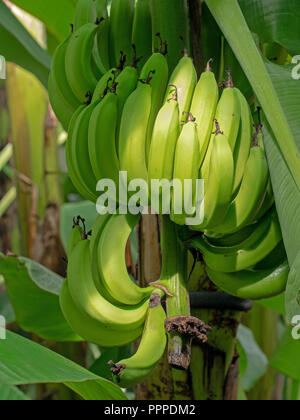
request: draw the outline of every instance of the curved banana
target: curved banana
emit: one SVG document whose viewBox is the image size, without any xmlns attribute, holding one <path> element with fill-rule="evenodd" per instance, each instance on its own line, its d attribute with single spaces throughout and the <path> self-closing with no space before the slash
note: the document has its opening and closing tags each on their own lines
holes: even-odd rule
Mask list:
<svg viewBox="0 0 300 420">
<path fill-rule="evenodd" d="M 105 178 L 114 181 L 116 186 L 116 191 L 118 191 L 119 177 L 119 163 L 116 150 L 116 133 L 118 118 L 118 97 L 112 93 L 108 93 L 103 100 L 96 105 L 91 115 L 88 127 L 88 142 L 89 158 L 96 180 L 98 181 Z"/>
<path fill-rule="evenodd" d="M 131 59 L 132 51 L 131 47 L 132 33 L 132 28 L 134 8 L 134 0 L 112 0 L 110 14 L 110 36 L 109 40 L 110 50 L 110 61 L 112 66 L 116 66 L 118 62 L 119 56 L 121 51 L 127 55 L 129 62 Z"/>
<path fill-rule="evenodd" d="M 146 153 L 146 142 L 147 130 L 151 109 L 151 88 L 149 84 L 143 84 L 136 89 L 129 97 L 125 103 L 121 120 L 119 139 L 119 155 L 121 171 L 127 171 L 128 181 L 139 179 L 147 180 Z"/>
<path fill-rule="evenodd" d="M 66 74 L 69 85 L 80 102 L 86 101 L 87 95 L 92 95 L 97 84 L 97 79 L 94 72 L 92 55 L 93 57 L 93 49 L 97 32 L 99 28 L 97 24 L 87 23 L 72 34 L 67 47 L 65 62 L 65 66 Z"/>
<path fill-rule="evenodd" d="M 151 180 L 158 180 L 160 181 L 165 180 L 172 181 L 173 177 L 174 159 L 177 141 L 180 131 L 179 127 L 180 123 L 179 108 L 176 93 L 175 96 L 164 105 L 159 112 L 155 122 L 150 148 L 148 163 L 148 179 L 149 189 L 152 199 L 152 207 L 154 207 L 156 201 L 159 207 L 153 210 L 159 213 L 161 208 L 160 199 L 161 195 L 159 191 L 157 196 L 151 189 Z M 169 202 L 165 204 L 169 206 Z"/>
<path fill-rule="evenodd" d="M 146 158 L 148 162 L 149 153 L 152 136 L 153 128 L 157 115 L 162 105 L 166 88 L 167 86 L 169 73 L 167 61 L 164 55 L 160 53 L 154 53 L 148 60 L 145 64 L 141 72 L 140 79 L 143 80 L 148 80 L 151 87 L 151 109 L 148 123 L 146 143 Z M 152 74 L 152 78 L 150 77 Z"/>
<path fill-rule="evenodd" d="M 282 239 L 281 232 L 277 216 L 274 211 L 274 213 L 267 217 L 258 224 L 256 229 L 249 238 L 239 245 L 231 247 L 217 247 L 209 243 L 208 239 L 203 237 L 195 238 L 190 242 L 191 246 L 199 250 L 203 255 L 204 260 L 208 267 L 209 267 L 216 271 L 227 272 L 235 272 L 244 270 L 254 266 L 255 265 L 273 251 Z"/>
<path fill-rule="evenodd" d="M 94 283 L 99 293 L 109 302 L 115 305 L 119 305 L 119 302 L 110 295 L 107 290 L 104 283 L 102 281 L 100 273 L 98 267 L 100 263 L 98 260 L 98 247 L 101 235 L 105 226 L 108 221 L 112 216 L 110 213 L 105 215 L 99 215 L 94 223 L 92 227 L 92 234 L 90 240 L 90 252 L 92 264 L 91 265 L 91 269 Z"/>
<path fill-rule="evenodd" d="M 180 225 L 185 225 L 187 217 L 192 217 L 195 211 L 197 186 L 196 182 L 199 170 L 199 144 L 196 125 L 191 114 L 188 116 L 191 120 L 184 125 L 176 145 L 174 164 L 173 179 L 180 181 L 180 188 L 174 185 L 172 201 L 171 218 L 172 221 Z"/>
<path fill-rule="evenodd" d="M 242 229 L 236 232 L 228 234 L 229 235 L 216 234 L 215 232 L 209 231 L 205 231 L 205 235 L 208 239 L 211 244 L 215 246 L 224 247 L 230 247 L 235 246 L 240 244 L 250 237 L 253 233 L 257 226 L 258 225 L 254 223 L 254 224 L 249 225 Z"/>
<path fill-rule="evenodd" d="M 53 77 L 50 71 L 48 82 L 48 93 L 51 106 L 57 118 L 62 125 L 65 131 L 68 131 L 69 124 L 75 111 L 70 105 L 66 103 L 62 96 L 53 82 Z"/>
<path fill-rule="evenodd" d="M 255 220 L 259 220 L 271 209 L 275 202 L 275 200 L 272 185 L 270 177 L 269 179 L 264 198 L 260 208 L 259 209 L 257 214 L 255 214 Z"/>
<path fill-rule="evenodd" d="M 77 245 L 71 255 L 68 266 L 68 285 L 71 296 L 76 306 L 77 306 L 90 317 L 104 325 L 107 329 L 111 329 L 119 331 L 130 331 L 138 329 L 144 323 L 147 313 L 148 305 L 148 301 L 144 301 L 137 306 L 132 306 L 122 307 L 114 305 L 109 302 L 99 293 L 94 284 L 91 268 L 92 263 L 90 254 L 89 241 L 85 240 Z"/>
<path fill-rule="evenodd" d="M 69 126 L 68 135 L 68 139 L 66 145 L 66 160 L 68 169 L 68 173 L 73 184 L 76 189 L 80 195 L 86 199 L 91 201 L 96 202 L 97 198 L 95 194 L 88 189 L 86 185 L 78 174 L 77 161 L 73 159 L 72 153 L 71 149 L 72 143 L 73 130 L 77 119 L 86 106 L 82 105 L 77 110 L 74 114 L 72 118 Z"/>
<path fill-rule="evenodd" d="M 91 317 L 85 312 L 75 305 L 68 288 L 68 281 L 65 280 L 62 287 L 60 295 L 60 306 L 64 316 L 71 328 L 85 340 L 103 347 L 119 347 L 131 343 L 141 336 L 143 330 L 142 326 L 136 329 L 130 331 L 116 330 L 109 328 L 104 324 Z"/>
<path fill-rule="evenodd" d="M 96 86 L 92 96 L 91 103 L 93 103 L 102 99 L 111 88 L 114 80 L 118 72 L 117 68 L 112 68 L 103 75 L 99 80 Z"/>
<path fill-rule="evenodd" d="M 97 17 L 97 13 L 95 5 L 95 2 L 92 0 L 77 0 L 75 9 L 75 13 L 73 23 L 74 31 L 76 31 L 87 23 L 91 23 L 95 22 Z"/>
<path fill-rule="evenodd" d="M 285 291 L 289 272 L 289 267 L 287 262 L 269 270 L 257 271 L 242 271 L 235 273 L 226 273 L 214 271 L 209 267 L 207 267 L 207 273 L 212 282 L 222 290 L 234 296 L 244 299 L 259 300 L 277 296 Z"/>
<path fill-rule="evenodd" d="M 92 170 L 89 155 L 87 136 L 90 119 L 93 111 L 97 103 L 96 103 L 80 108 L 78 114 L 77 112 L 71 120 L 66 152 L 67 154 L 67 163 L 71 179 L 81 195 L 91 201 L 96 202 L 97 200 L 96 189 L 97 181 Z"/>
<path fill-rule="evenodd" d="M 154 289 L 153 287 L 140 288 L 131 279 L 128 273 L 125 260 L 125 252 L 128 239 L 132 231 L 137 224 L 140 216 L 114 214 L 106 223 L 101 234 L 98 246 L 98 270 L 100 274 L 102 283 L 104 284 L 109 294 L 117 301 L 125 305 L 136 305 L 141 303 L 144 299 L 149 298 Z"/>
<path fill-rule="evenodd" d="M 233 190 L 233 197 L 236 197 L 243 178 L 244 173 L 247 162 L 252 144 L 252 120 L 251 111 L 249 107 L 248 103 L 246 99 L 239 89 L 235 89 L 240 103 L 241 109 L 241 119 L 238 136 L 234 151 L 235 172 Z"/>
<path fill-rule="evenodd" d="M 166 314 L 160 303 L 160 296 L 154 293 L 151 297 L 147 316 L 141 341 L 138 350 L 132 357 L 122 360 L 116 364 L 109 362 L 113 376 L 113 380 L 122 387 L 131 387 L 145 380 L 150 375 L 161 359 L 165 350 L 167 342 L 167 338 L 164 324 L 166 318 Z"/>
<path fill-rule="evenodd" d="M 251 148 L 249 157 L 246 166 L 241 186 L 238 194 L 235 199 L 230 205 L 224 220 L 218 225 L 213 228 L 213 231 L 224 234 L 228 234 L 240 229 L 251 222 L 255 221 L 255 216 L 261 207 L 264 197 L 265 197 L 269 174 L 268 166 L 265 154 L 265 152 L 258 146 Z"/>
<path fill-rule="evenodd" d="M 149 0 L 137 0 L 135 6 L 132 35 L 132 43 L 136 46 L 137 54 L 142 57 L 141 62 L 142 67 L 148 59 L 152 53 L 152 20 L 151 15 L 150 4 Z"/>
<path fill-rule="evenodd" d="M 74 94 L 67 80 L 65 69 L 65 59 L 67 47 L 71 37 L 71 33 L 57 48 L 53 56 L 49 78 L 49 84 L 48 88 L 50 101 L 53 109 L 58 118 L 62 123 L 65 129 L 67 129 L 73 114 L 80 105 L 79 101 Z"/>
<path fill-rule="evenodd" d="M 204 218 L 201 224 L 194 228 L 198 230 L 211 229 L 222 220 L 225 216 L 230 203 L 234 176 L 234 162 L 232 152 L 226 137 L 219 129 L 217 122 L 217 130 L 214 139 L 212 139 L 212 147 L 208 180 L 204 185 Z"/>
<path fill-rule="evenodd" d="M 219 97 L 219 88 L 214 74 L 210 66 L 210 60 L 205 70 L 202 74 L 198 83 L 196 86 L 193 97 L 190 111 L 196 119 L 197 123 L 198 136 L 200 148 L 200 166 L 201 166 L 206 153 L 213 129 L 213 121 L 215 114 Z"/>
<path fill-rule="evenodd" d="M 168 100 L 172 94 L 173 90 L 173 86 L 176 86 L 177 92 L 180 115 L 182 115 L 189 112 L 194 92 L 197 82 L 197 75 L 196 70 L 194 66 L 193 61 L 190 57 L 184 56 L 179 62 L 172 74 L 169 81 L 169 85 L 166 92 L 164 102 Z"/>
<path fill-rule="evenodd" d="M 233 85 L 232 81 L 230 77 L 226 87 L 222 94 L 219 102 L 217 108 L 215 118 L 218 122 L 222 131 L 227 138 L 232 151 L 234 152 L 240 125 L 241 113 L 241 108 L 240 103 L 237 92 Z M 201 178 L 207 181 L 209 173 L 210 158 L 211 154 L 212 146 L 212 141 L 210 141 L 201 169 Z M 211 139 L 215 138 L 213 133 Z"/>
<path fill-rule="evenodd" d="M 99 55 L 104 68 L 108 70 L 112 66 L 110 65 L 109 48 L 109 42 L 110 20 L 108 15 L 107 4 L 107 0 L 94 0 L 97 16 L 98 19 L 104 19 L 100 26 L 99 31 L 96 37 L 96 39 Z"/>
</svg>

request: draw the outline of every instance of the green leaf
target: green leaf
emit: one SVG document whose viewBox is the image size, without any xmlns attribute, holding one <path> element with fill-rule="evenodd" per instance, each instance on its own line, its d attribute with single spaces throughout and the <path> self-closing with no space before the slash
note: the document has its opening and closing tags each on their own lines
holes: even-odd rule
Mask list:
<svg viewBox="0 0 300 420">
<path fill-rule="evenodd" d="M 62 284 L 63 279 L 40 265 L 34 262 L 21 257 L 6 257 L 0 254 L 0 273 L 4 276 L 8 295 L 15 311 L 17 321 L 22 328 L 26 331 L 35 333 L 45 339 L 59 341 L 79 341 L 80 339 L 71 329 L 64 318 L 60 308 L 58 295 Z"/>
<path fill-rule="evenodd" d="M 1 41 L 0 50 L 0 54 L 5 57 L 6 61 L 10 61 L 15 63 L 34 74 L 43 84 L 47 88 L 48 78 L 51 63 L 51 59 L 48 53 L 42 49 L 16 17 L 12 13 L 2 0 L 0 3 L 0 37 Z"/>
<path fill-rule="evenodd" d="M 57 40 L 61 41 L 66 38 L 70 30 L 70 25 L 73 21 L 76 0 L 12 0 L 15 4 L 27 12 L 44 22 L 48 30 Z"/>
<path fill-rule="evenodd" d="M 246 75 L 258 99 L 261 104 L 265 114 L 275 136 L 281 152 L 297 185 L 298 190 L 300 190 L 300 155 L 294 138 L 271 80 L 259 51 L 256 45 L 237 1 L 238 0 L 205 0 L 208 6 L 230 45 Z"/>
<path fill-rule="evenodd" d="M 300 316 L 300 251 L 291 267 L 287 286 L 285 303 L 286 305 L 286 315 L 291 322 L 295 316 Z"/>
<path fill-rule="evenodd" d="M 277 210 L 279 217 L 285 246 L 287 253 L 290 266 L 295 268 L 299 263 L 296 261 L 299 250 L 299 246 L 298 239 L 300 235 L 300 193 L 276 143 L 271 129 L 269 125 L 265 123 L 264 131 L 266 148 L 271 176 L 276 203 Z M 267 64 L 267 68 L 283 108 L 288 119 L 289 125 L 300 148 L 300 124 L 299 120 L 300 108 L 299 96 L 300 94 L 300 83 L 291 77 L 292 66 L 279 66 L 272 64 Z M 300 281 L 299 272 L 293 274 L 295 275 L 289 277 L 286 296 L 286 312 L 290 319 L 292 314 L 295 314 L 295 308 L 297 308 L 297 298 L 300 287 Z"/>
<path fill-rule="evenodd" d="M 7 331 L 7 340 L 0 340 L 0 381 L 12 386 L 28 384 L 49 383 L 63 383 L 87 400 L 125 400 L 126 398 L 121 389 L 113 383 L 97 376 L 69 360 L 33 342 L 15 334 Z"/>
<path fill-rule="evenodd" d="M 299 24 L 300 18 L 299 0 L 250 0 L 238 0 L 251 31 L 259 35 L 261 42 L 276 42 L 288 50 L 291 55 L 299 54 L 300 34 L 300 28 Z"/>
<path fill-rule="evenodd" d="M 242 384 L 244 390 L 248 391 L 254 387 L 257 382 L 266 372 L 268 368 L 268 360 L 266 356 L 262 351 L 255 340 L 254 336 L 251 330 L 244 326 L 240 325 L 237 336 L 240 344 L 244 350 L 246 354 L 247 358 L 247 368 L 245 372 L 242 377 Z"/>
<path fill-rule="evenodd" d="M 29 400 L 29 398 L 22 392 L 16 387 L 8 385 L 0 380 L 0 401 L 14 401 Z"/>
<path fill-rule="evenodd" d="M 62 241 L 66 250 L 67 248 L 67 244 L 72 231 L 73 222 L 73 218 L 79 216 L 85 219 L 87 231 L 89 231 L 92 227 L 92 226 L 98 215 L 97 213 L 95 204 L 87 201 L 71 203 L 64 204 L 61 208 L 60 213 L 60 221 L 61 219 L 60 228 L 60 232 Z"/>
<path fill-rule="evenodd" d="M 284 335 L 271 358 L 270 362 L 271 366 L 277 370 L 285 375 L 295 379 L 296 380 L 300 380 L 300 366 L 299 362 L 300 346 L 300 339 L 296 340 L 293 338 L 292 333 L 293 327 L 288 327 Z"/>
</svg>

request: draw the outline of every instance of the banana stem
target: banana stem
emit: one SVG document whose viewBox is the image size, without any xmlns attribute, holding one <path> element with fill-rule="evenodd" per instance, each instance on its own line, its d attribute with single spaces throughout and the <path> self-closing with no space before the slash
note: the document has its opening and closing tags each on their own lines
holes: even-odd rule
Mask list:
<svg viewBox="0 0 300 420">
<path fill-rule="evenodd" d="M 162 268 L 162 277 L 164 285 L 166 285 L 169 291 L 174 297 L 168 296 L 166 305 L 167 307 L 167 314 L 169 318 L 182 315 L 185 316 L 190 316 L 190 309 L 189 294 L 186 286 L 187 274 L 187 251 L 179 241 L 177 235 L 176 225 L 172 222 L 168 216 L 162 216 L 162 239 L 161 237 L 163 261 Z M 191 351 L 190 339 L 183 337 L 177 333 L 169 333 L 168 356 L 170 365 L 178 369 L 187 369 L 190 363 Z"/>
</svg>

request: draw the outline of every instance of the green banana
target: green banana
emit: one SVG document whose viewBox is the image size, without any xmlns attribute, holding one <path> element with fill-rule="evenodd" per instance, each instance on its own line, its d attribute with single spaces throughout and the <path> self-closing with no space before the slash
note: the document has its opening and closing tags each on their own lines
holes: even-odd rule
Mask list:
<svg viewBox="0 0 300 420">
<path fill-rule="evenodd" d="M 153 46 L 155 51 L 158 45 L 156 41 L 157 33 L 160 33 L 162 37 L 166 40 L 168 47 L 168 54 L 167 59 L 171 71 L 173 71 L 181 57 L 183 46 L 187 53 L 190 49 L 190 41 L 189 37 L 190 31 L 188 11 L 188 2 L 185 0 L 176 0 L 176 2 L 170 2 L 170 0 L 149 0 L 151 8 L 152 20 L 152 24 Z"/>
<path fill-rule="evenodd" d="M 212 270 L 210 267 L 207 267 L 207 273 L 212 282 L 222 290 L 234 296 L 244 299 L 259 300 L 268 298 L 279 295 L 285 291 L 289 272 L 289 267 L 286 261 L 285 263 L 269 270 L 257 271 L 242 271 L 235 273 L 224 273 Z"/>
<path fill-rule="evenodd" d="M 227 138 L 232 151 L 234 152 L 240 125 L 241 113 L 241 108 L 237 92 L 232 83 L 231 77 L 230 77 L 225 89 L 222 94 L 219 102 L 217 108 L 215 118 L 217 120 L 222 131 Z M 206 182 L 208 179 L 209 173 L 210 159 L 213 141 L 210 142 L 200 171 L 201 177 Z M 214 138 L 214 134 L 212 134 L 211 140 Z"/>
<path fill-rule="evenodd" d="M 116 77 L 118 71 L 116 68 L 112 68 L 103 75 L 99 80 L 94 90 L 92 98 L 91 103 L 93 103 L 102 99 L 111 88 L 113 83 L 113 81 Z"/>
<path fill-rule="evenodd" d="M 264 198 L 260 208 L 259 208 L 258 212 L 255 216 L 255 220 L 259 220 L 271 209 L 275 202 L 275 200 L 272 185 L 270 177 L 269 179 Z"/>
<path fill-rule="evenodd" d="M 75 9 L 75 13 L 73 23 L 74 30 L 75 32 L 81 27 L 88 23 L 92 23 L 96 21 L 97 15 L 96 7 L 95 6 L 95 2 L 92 0 L 77 0 Z"/>
<path fill-rule="evenodd" d="M 154 293 L 151 297 L 147 316 L 141 341 L 137 352 L 130 358 L 122 360 L 116 364 L 109 362 L 113 376 L 113 380 L 120 386 L 125 388 L 134 386 L 143 381 L 150 375 L 159 362 L 163 355 L 166 347 L 167 341 L 166 333 L 164 324 L 165 322 L 166 316 L 165 312 L 160 303 L 160 296 Z"/>
<path fill-rule="evenodd" d="M 67 144 L 67 151 L 68 169 L 72 168 L 76 175 L 77 179 L 83 187 L 78 191 L 82 194 L 83 190 L 86 191 L 84 197 L 96 202 L 97 198 L 96 191 L 97 181 L 92 170 L 89 155 L 87 136 L 88 136 L 88 129 L 91 116 L 97 104 L 95 103 L 88 106 L 83 107 L 76 117 L 72 119 L 70 126 L 69 134 Z"/>
<path fill-rule="evenodd" d="M 98 50 L 101 61 L 103 64 L 104 68 L 108 70 L 111 66 L 110 67 L 109 46 L 109 39 L 110 23 L 107 8 L 107 0 L 94 0 L 96 10 L 97 14 L 97 18 L 99 19 L 103 18 L 105 20 L 101 24 L 99 31 L 96 38 Z"/>
<path fill-rule="evenodd" d="M 57 48 L 53 56 L 49 78 L 49 84 L 48 88 L 51 105 L 58 118 L 62 123 L 65 129 L 68 129 L 71 118 L 76 109 L 80 106 L 80 103 L 74 94 L 67 80 L 65 69 L 65 57 L 68 44 L 71 34 Z"/>
<path fill-rule="evenodd" d="M 110 36 L 109 40 L 110 50 L 110 61 L 112 66 L 116 66 L 118 62 L 119 56 L 121 51 L 126 54 L 130 62 L 132 52 L 131 48 L 132 32 L 132 28 L 134 8 L 134 0 L 112 0 L 110 14 Z"/>
<path fill-rule="evenodd" d="M 107 222 L 100 237 L 98 248 L 98 270 L 100 274 L 102 282 L 105 286 L 112 298 L 125 305 L 136 305 L 148 298 L 154 290 L 154 287 L 141 288 L 134 284 L 128 273 L 125 260 L 125 252 L 128 239 L 132 231 L 137 224 L 140 216 L 114 214 Z"/>
<path fill-rule="evenodd" d="M 68 139 L 66 145 L 66 159 L 68 170 L 69 175 L 72 182 L 79 193 L 83 197 L 88 200 L 95 202 L 97 201 L 97 197 L 95 193 L 89 189 L 79 173 L 78 168 L 77 158 L 74 159 L 72 150 L 73 144 L 73 133 L 77 120 L 86 107 L 87 106 L 81 105 L 74 114 L 71 120 L 68 132 Z"/>
<path fill-rule="evenodd" d="M 68 285 L 71 296 L 76 306 L 77 306 L 90 317 L 99 322 L 106 328 L 121 331 L 130 331 L 135 330 L 144 324 L 147 313 L 148 305 L 148 301 L 144 301 L 137 306 L 132 306 L 122 307 L 114 305 L 109 302 L 99 293 L 94 284 L 91 268 L 92 263 L 90 253 L 89 241 L 85 240 L 77 245 L 71 255 L 68 266 Z"/>
<path fill-rule="evenodd" d="M 172 199 L 171 220 L 180 225 L 185 225 L 187 217 L 192 217 L 194 213 L 193 209 L 195 208 L 196 203 L 197 187 L 196 182 L 199 170 L 199 144 L 196 124 L 193 120 L 193 117 L 190 113 L 189 117 L 190 121 L 184 124 L 182 131 L 177 142 L 175 154 L 174 164 L 173 179 L 181 181 L 181 186 L 179 187 L 174 186 Z M 191 181 L 193 181 L 188 184 L 184 181 Z M 182 207 L 184 201 L 184 210 Z M 181 214 L 179 214 L 182 208 Z"/>
<path fill-rule="evenodd" d="M 193 97 L 194 92 L 197 82 L 197 74 L 194 66 L 193 61 L 190 57 L 184 56 L 179 62 L 172 74 L 170 78 L 168 87 L 165 95 L 164 102 L 168 101 L 172 93 L 175 85 L 177 90 L 179 109 L 181 115 L 190 111 L 191 102 Z"/>
<path fill-rule="evenodd" d="M 105 178 L 110 179 L 115 182 L 116 187 L 118 192 L 119 174 L 119 163 L 116 151 L 116 133 L 118 118 L 118 97 L 112 93 L 108 93 L 103 100 L 96 105 L 91 115 L 88 127 L 88 142 L 89 158 L 96 180 L 98 181 Z"/>
<path fill-rule="evenodd" d="M 199 143 L 200 147 L 200 166 L 201 166 L 206 153 L 213 128 L 213 121 L 215 114 L 219 97 L 219 88 L 209 62 L 207 65 L 206 69 L 202 74 L 194 92 L 190 111 L 194 116 L 196 118 Z"/>
<path fill-rule="evenodd" d="M 150 7 L 149 0 L 137 0 L 135 6 L 132 35 L 132 44 L 136 45 L 137 54 L 142 57 L 141 63 L 142 67 L 148 59 L 152 53 L 152 23 Z"/>
<path fill-rule="evenodd" d="M 233 233 L 227 234 L 229 235 L 216 234 L 215 232 L 209 231 L 205 231 L 205 235 L 208 239 L 211 244 L 215 246 L 224 247 L 230 247 L 238 245 L 245 241 L 253 233 L 257 226 L 257 224 L 252 224 L 245 227 L 240 230 Z"/>
<path fill-rule="evenodd" d="M 75 305 L 68 288 L 68 281 L 65 280 L 62 287 L 60 295 L 60 305 L 64 316 L 71 328 L 78 334 L 87 341 L 98 345 L 102 347 L 119 347 L 131 343 L 141 336 L 143 330 L 142 326 L 136 329 L 130 331 L 116 330 L 109 328 L 104 324 L 91 317 L 85 312 Z"/>
<path fill-rule="evenodd" d="M 55 85 L 54 86 L 53 80 L 52 73 L 50 73 L 48 81 L 48 93 L 51 106 L 57 118 L 62 125 L 65 131 L 68 131 L 68 129 L 74 110 L 70 105 L 66 103 L 62 96 Z"/>
<path fill-rule="evenodd" d="M 102 281 L 100 273 L 98 267 L 100 263 L 98 260 L 98 247 L 101 235 L 105 226 L 108 221 L 113 216 L 110 214 L 106 214 L 104 215 L 99 215 L 94 223 L 92 227 L 92 234 L 90 240 L 90 252 L 92 264 L 91 267 L 94 283 L 98 291 L 106 300 L 115 305 L 119 305 L 119 302 L 110 295 L 107 290 L 104 283 Z"/>
<path fill-rule="evenodd" d="M 97 84 L 97 79 L 94 70 L 92 55 L 93 57 L 93 47 L 95 42 L 95 38 L 99 28 L 97 24 L 87 23 L 72 34 L 67 47 L 65 62 L 65 66 L 66 74 L 69 85 L 80 102 L 85 102 L 87 95 L 92 95 L 92 94 Z"/>
<path fill-rule="evenodd" d="M 227 210 L 229 206 L 232 192 L 234 173 L 234 164 L 232 152 L 226 137 L 220 130 L 217 122 L 216 121 L 217 129 L 214 139 L 212 139 L 212 147 L 208 180 L 204 186 L 204 217 L 202 223 L 194 228 L 198 230 L 213 229 L 215 225 L 225 217 Z"/>
<path fill-rule="evenodd" d="M 166 59 L 164 55 L 160 53 L 154 53 L 148 60 L 141 71 L 140 80 L 149 80 L 150 86 L 151 86 L 151 109 L 148 124 L 146 138 L 146 158 L 148 162 L 149 153 L 152 136 L 153 128 L 157 115 L 162 105 L 164 96 L 168 81 L 169 72 L 167 63 Z M 153 76 L 150 81 L 149 75 L 153 74 Z"/>
<path fill-rule="evenodd" d="M 265 196 L 269 173 L 265 152 L 258 146 L 252 148 L 246 165 L 243 180 L 239 192 L 235 199 L 230 205 L 227 213 L 222 223 L 214 227 L 214 231 L 224 234 L 228 234 L 240 229 L 255 220 L 255 216 L 259 208 L 261 208 L 262 202 Z"/>
<path fill-rule="evenodd" d="M 137 68 L 138 59 L 134 59 L 132 65 L 124 68 L 124 70 L 120 73 L 116 79 L 115 83 L 113 85 L 113 89 L 115 88 L 118 99 L 118 116 L 116 138 L 116 142 L 117 154 L 119 154 L 119 140 L 120 124 L 123 112 L 124 106 L 129 96 L 133 93 L 137 86 L 139 74 Z"/>
<path fill-rule="evenodd" d="M 151 143 L 148 162 L 148 182 L 152 200 L 151 204 L 155 211 L 160 212 L 161 204 L 159 203 L 161 195 L 162 194 L 154 195 L 154 191 L 151 191 L 151 180 L 158 180 L 160 181 L 165 180 L 172 181 L 173 177 L 174 159 L 177 141 L 180 131 L 179 126 L 180 122 L 179 109 L 176 91 L 175 93 L 169 101 L 165 103 L 159 112 L 155 122 Z M 157 207 L 155 208 L 155 202 L 157 202 Z M 169 206 L 169 202 L 165 204 Z"/>
<path fill-rule="evenodd" d="M 139 179 L 147 180 L 146 153 L 145 153 L 147 130 L 151 109 L 151 86 L 148 84 L 143 84 L 138 87 L 129 97 L 125 103 L 121 120 L 119 139 L 119 155 L 121 171 L 127 171 L 128 177 L 128 181 Z"/>
<path fill-rule="evenodd" d="M 198 249 L 203 255 L 206 265 L 216 271 L 227 272 L 235 272 L 244 270 L 254 266 L 255 265 L 273 251 L 282 239 L 280 227 L 276 213 L 274 212 L 258 224 L 256 229 L 249 238 L 239 245 L 231 247 L 219 247 L 211 245 L 206 237 L 193 238 L 190 242 L 191 247 Z"/>
<path fill-rule="evenodd" d="M 241 119 L 238 137 L 235 147 L 234 152 L 235 172 L 233 190 L 233 197 L 236 197 L 243 178 L 244 173 L 246 164 L 249 156 L 252 143 L 252 120 L 251 111 L 249 107 L 248 103 L 244 96 L 239 89 L 235 89 L 240 102 L 241 110 Z"/>
</svg>

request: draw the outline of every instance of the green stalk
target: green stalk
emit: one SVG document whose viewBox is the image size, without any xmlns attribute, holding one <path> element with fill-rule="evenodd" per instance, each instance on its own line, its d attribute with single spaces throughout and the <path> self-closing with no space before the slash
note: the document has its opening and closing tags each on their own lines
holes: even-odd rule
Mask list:
<svg viewBox="0 0 300 420">
<path fill-rule="evenodd" d="M 236 335 L 241 316 L 240 312 L 230 311 L 225 311 L 214 309 L 209 310 L 208 309 L 192 309 L 192 315 L 200 319 L 212 328 L 212 332 L 207 333 L 208 343 L 204 345 L 199 345 L 193 342 L 190 372 L 192 380 L 193 399 L 202 401 L 211 400 L 218 401 L 224 399 L 224 395 L 228 393 L 226 386 L 226 381 L 231 366 L 235 351 L 236 341 Z M 189 280 L 189 291 L 208 291 L 213 293 L 215 289 L 208 278 L 204 264 L 200 263 L 196 266 Z M 192 257 L 190 257 L 189 264 L 190 269 L 193 264 Z M 236 395 L 231 398 L 235 399 Z"/>
<path fill-rule="evenodd" d="M 205 0 L 208 6 L 215 19 L 223 32 L 249 80 L 259 101 L 261 104 L 271 127 L 276 137 L 280 149 L 284 158 L 299 189 L 300 189 L 300 154 L 275 90 L 264 64 L 263 59 L 255 43 L 237 0 Z"/>
<path fill-rule="evenodd" d="M 13 147 L 11 143 L 10 143 L 5 146 L 5 148 L 1 151 L 0 156 L 0 171 L 2 171 L 3 167 L 8 163 L 11 158 L 13 154 Z"/>
<path fill-rule="evenodd" d="M 11 187 L 1 200 L 0 203 L 0 219 L 3 215 L 15 200 L 16 198 L 16 189 L 15 187 Z"/>
<path fill-rule="evenodd" d="M 274 351 L 278 343 L 278 323 L 279 315 L 269 309 L 268 309 L 255 304 L 252 310 L 245 318 L 247 326 L 252 330 L 255 338 L 259 346 L 269 359 Z M 249 393 L 247 393 L 248 400 L 263 401 L 267 401 L 272 400 L 275 386 L 277 373 L 271 366 L 266 373 Z"/>
<path fill-rule="evenodd" d="M 163 261 L 162 266 L 162 273 L 161 277 L 162 281 L 167 287 L 173 297 L 167 297 L 167 312 L 168 318 L 182 315 L 186 316 L 190 315 L 189 295 L 187 289 L 187 251 L 183 245 L 178 240 L 176 229 L 176 225 L 172 222 L 168 216 L 162 216 L 162 237 L 161 241 Z M 188 368 L 190 362 L 191 348 L 189 339 L 184 338 L 179 334 L 169 333 L 168 352 L 169 362 L 171 366 L 178 367 L 182 369 Z"/>
</svg>

